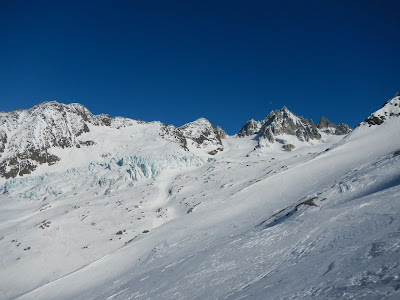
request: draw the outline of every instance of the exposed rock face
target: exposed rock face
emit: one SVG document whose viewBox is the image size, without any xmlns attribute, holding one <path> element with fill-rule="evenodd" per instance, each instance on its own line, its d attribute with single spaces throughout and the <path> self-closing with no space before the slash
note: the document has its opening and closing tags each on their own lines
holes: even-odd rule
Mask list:
<svg viewBox="0 0 400 300">
<path fill-rule="evenodd" d="M 399 117 L 400 115 L 400 90 L 393 98 L 385 103 L 382 107 L 382 108 L 377 111 L 373 113 L 360 124 L 360 125 L 364 125 L 368 124 L 369 126 L 380 125 L 386 121 L 388 119 L 395 117 Z"/>
<path fill-rule="evenodd" d="M 252 120 L 247 121 L 238 134 L 239 137 L 242 137 L 251 135 L 255 134 L 259 131 L 263 124 L 262 120 L 261 122 L 255 121 L 254 119 L 250 119 Z"/>
<path fill-rule="evenodd" d="M 330 121 L 325 117 L 322 117 L 318 124 L 317 123 L 317 128 L 322 132 L 327 133 L 325 134 L 344 135 L 349 133 L 352 131 L 349 125 L 348 125 L 344 123 L 335 124 Z"/>
<path fill-rule="evenodd" d="M 297 137 L 300 141 L 308 141 L 312 139 L 320 140 L 321 136 L 317 128 L 312 120 L 308 120 L 302 117 L 299 117 L 295 115 L 285 107 L 280 110 L 272 111 L 263 122 L 264 123 L 261 128 L 257 134 L 258 139 L 267 139 L 271 143 L 275 142 L 275 136 L 284 134 L 289 135 L 293 135 Z"/>
<path fill-rule="evenodd" d="M 286 144 L 282 146 L 282 150 L 288 152 L 292 151 L 295 147 L 293 144 Z"/>
<path fill-rule="evenodd" d="M 215 154 L 219 151 L 223 151 L 222 139 L 227 136 L 226 132 L 221 129 L 216 127 L 210 122 L 206 118 L 201 118 L 195 121 L 184 125 L 179 128 L 185 137 L 193 141 L 198 148 L 203 148 L 210 149 L 208 154 Z"/>
<path fill-rule="evenodd" d="M 347 124 L 341 123 L 336 125 L 324 117 L 321 120 L 316 127 L 313 121 L 300 116 L 297 116 L 291 112 L 285 105 L 281 110 L 277 110 L 273 111 L 262 121 L 249 120 L 242 128 L 238 134 L 239 137 L 255 135 L 258 142 L 258 147 L 262 147 L 267 143 L 272 143 L 277 142 L 283 144 L 282 149 L 284 151 L 291 151 L 296 147 L 292 144 L 290 144 L 282 138 L 277 138 L 277 136 L 284 135 L 290 135 L 295 136 L 300 142 L 308 142 L 321 139 L 321 132 L 338 135 L 343 135 L 348 133 L 352 130 Z"/>
<path fill-rule="evenodd" d="M 337 126 L 336 129 L 335 134 L 338 135 L 345 135 L 351 132 L 352 130 L 350 126 L 344 123 L 340 123 L 335 126 Z"/>
<path fill-rule="evenodd" d="M 292 144 L 287 142 L 284 138 L 278 137 L 287 135 L 296 137 L 300 142 L 308 142 L 311 140 L 317 140 L 321 139 L 321 136 L 313 121 L 295 115 L 284 106 L 281 110 L 272 111 L 262 123 L 261 129 L 257 132 L 256 138 L 258 141 L 258 147 L 261 148 L 270 144 L 277 142 L 284 145 L 280 148 L 284 151 L 291 151 L 296 147 Z"/>
<path fill-rule="evenodd" d="M 192 141 L 197 148 L 209 148 L 209 154 L 215 155 L 219 151 L 223 151 L 223 146 L 221 140 L 228 137 L 227 133 L 219 126 L 215 127 L 211 122 L 204 118 L 201 118 L 195 121 L 184 125 L 178 128 L 172 125 L 167 126 L 162 124 L 160 134 L 164 139 L 181 144 L 184 149 L 188 151 L 188 140 Z"/>
<path fill-rule="evenodd" d="M 325 117 L 322 117 L 318 124 L 317 123 L 317 128 L 324 132 L 329 133 L 334 133 L 336 128 L 336 125 L 330 121 Z"/>
<path fill-rule="evenodd" d="M 186 137 L 184 136 L 182 131 L 178 128 L 172 125 L 167 125 L 161 124 L 160 136 L 167 140 L 177 143 L 178 143 L 186 150 L 188 150 L 187 145 Z"/>
<path fill-rule="evenodd" d="M 89 131 L 87 123 L 99 123 L 102 119 L 96 119 L 84 106 L 77 104 L 66 105 L 55 102 L 45 102 L 34 107 L 28 110 L 19 110 L 8 113 L 0 112 L 0 148 L 2 153 L 0 156 L 0 176 L 7 178 L 28 174 L 36 168 L 38 164 L 46 163 L 50 165 L 59 160 L 59 158 L 48 153 L 48 149 L 54 147 L 66 148 L 71 147 L 80 147 L 82 142 L 77 139 L 83 133 Z"/>
<path fill-rule="evenodd" d="M 216 129 L 220 138 L 220 139 L 224 139 L 228 138 L 228 134 L 219 126 L 217 126 Z"/>
<path fill-rule="evenodd" d="M 119 128 L 142 122 L 119 117 L 113 118 L 105 114 L 95 116 L 84 106 L 76 103 L 67 105 L 53 101 L 39 104 L 28 110 L 18 110 L 10 112 L 0 112 L 0 177 L 9 178 L 29 174 L 36 169 L 38 165 L 43 164 L 52 165 L 60 159 L 57 156 L 49 153 L 49 148 L 69 148 L 95 145 L 95 141 L 87 141 L 79 139 L 82 134 L 90 131 L 89 125 L 100 126 L 107 126 L 115 128 Z"/>
<path fill-rule="evenodd" d="M 263 138 L 267 139 L 271 143 L 275 142 L 275 136 L 284 134 L 296 136 L 300 141 L 308 141 L 311 139 L 320 139 L 321 136 L 317 128 L 312 120 L 308 120 L 294 114 L 284 106 L 281 110 L 272 111 L 263 121 L 257 121 L 251 120 L 246 123 L 241 130 L 238 135 L 240 137 L 256 134 L 258 139 Z"/>
</svg>

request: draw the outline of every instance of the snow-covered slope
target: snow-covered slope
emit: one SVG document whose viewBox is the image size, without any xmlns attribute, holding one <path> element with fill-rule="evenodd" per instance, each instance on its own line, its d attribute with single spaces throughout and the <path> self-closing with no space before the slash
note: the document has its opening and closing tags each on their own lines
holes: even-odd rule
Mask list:
<svg viewBox="0 0 400 300">
<path fill-rule="evenodd" d="M 96 141 L 94 145 L 77 148 L 58 148 L 51 150 L 62 159 L 52 166 L 42 166 L 31 174 L 2 180 L 0 188 L 0 250 L 3 254 L 0 263 L 0 299 L 41 299 L 267 299 L 396 299 L 400 294 L 399 198 L 400 194 L 400 117 L 385 117 L 380 127 L 363 123 L 346 136 L 321 133 L 318 142 L 299 142 L 290 153 L 274 147 L 265 147 L 264 151 L 254 151 L 259 142 L 254 135 L 221 139 L 207 121 L 201 119 L 183 128 L 168 127 L 160 123 L 136 123 L 120 128 L 88 124 L 89 132 L 82 133 L 79 138 Z M 211 146 L 224 148 L 213 155 L 207 154 Z M 296 135 L 285 133 L 276 136 L 298 139 Z M 208 144 L 195 142 L 202 136 L 208 139 Z M 159 132 L 168 132 L 166 139 Z"/>
<path fill-rule="evenodd" d="M 399 91 L 394 98 L 393 98 L 385 103 L 382 108 L 370 115 L 362 124 L 369 124 L 369 126 L 378 125 L 382 124 L 387 119 L 400 116 L 400 91 Z"/>
</svg>

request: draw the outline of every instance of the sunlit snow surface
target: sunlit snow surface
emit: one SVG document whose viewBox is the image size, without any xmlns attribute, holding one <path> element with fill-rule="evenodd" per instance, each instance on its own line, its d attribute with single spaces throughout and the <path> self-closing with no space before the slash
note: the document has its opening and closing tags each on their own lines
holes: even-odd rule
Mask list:
<svg viewBox="0 0 400 300">
<path fill-rule="evenodd" d="M 161 152 L 162 146 L 152 152 L 150 142 L 142 141 L 135 155 L 128 144 L 124 153 L 120 144 L 114 145 L 117 154 L 73 168 L 60 167 L 57 172 L 51 173 L 44 169 L 39 175 L 13 179 L 2 183 L 0 201 L 0 299 L 41 299 L 300 299 L 398 299 L 400 292 L 400 156 L 395 154 L 400 148 L 400 120 L 396 117 L 379 126 L 359 126 L 348 137 L 323 136 L 323 141 L 312 145 L 296 145 L 295 151 L 287 153 L 273 148 L 253 150 L 257 142 L 251 137 L 224 139 L 224 151 L 211 158 L 173 150 Z M 142 135 L 151 141 L 151 135 Z"/>
</svg>

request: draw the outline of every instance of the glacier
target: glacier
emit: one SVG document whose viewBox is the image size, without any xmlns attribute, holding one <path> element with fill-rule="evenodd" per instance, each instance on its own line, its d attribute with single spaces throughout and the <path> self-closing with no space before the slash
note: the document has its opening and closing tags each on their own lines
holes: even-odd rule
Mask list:
<svg viewBox="0 0 400 300">
<path fill-rule="evenodd" d="M 181 129 L 171 126 L 165 129 L 161 123 L 144 124 L 134 123 L 119 129 L 107 126 L 88 127 L 90 131 L 81 135 L 82 139 L 96 141 L 94 145 L 50 150 L 61 160 L 50 166 L 42 166 L 30 174 L 1 180 L 0 189 L 0 252 L 0 299 L 308 299 L 397 299 L 400 294 L 400 219 L 398 215 L 400 208 L 400 140 L 399 95 L 345 135 L 332 134 L 333 130 L 319 131 L 320 139 L 301 141 L 291 131 L 275 132 L 275 142 L 266 147 L 258 147 L 260 123 L 253 122 L 243 129 L 243 135 L 220 138 L 223 134 L 208 121 L 201 119 Z M 282 151 L 281 139 L 295 146 L 291 151 Z M 209 149 L 210 141 L 218 141 Z M 207 143 L 198 147 L 202 139 Z"/>
<path fill-rule="evenodd" d="M 103 162 L 93 162 L 82 168 L 72 168 L 62 172 L 56 173 L 46 173 L 42 175 L 10 179 L 0 186 L 0 193 L 4 195 L 19 194 L 22 198 L 29 199 L 42 199 L 47 196 L 58 196 L 75 190 L 89 181 L 91 186 L 107 187 L 110 188 L 119 181 L 138 181 L 144 179 L 155 178 L 163 169 L 178 169 L 194 167 L 198 167 L 213 159 L 207 158 L 195 156 L 180 156 L 168 155 L 164 156 L 158 155 L 152 156 L 132 155 L 119 158 L 117 157 L 109 158 Z M 60 181 L 68 182 L 68 187 L 59 189 Z M 48 184 L 49 181 L 56 183 L 54 184 Z"/>
</svg>

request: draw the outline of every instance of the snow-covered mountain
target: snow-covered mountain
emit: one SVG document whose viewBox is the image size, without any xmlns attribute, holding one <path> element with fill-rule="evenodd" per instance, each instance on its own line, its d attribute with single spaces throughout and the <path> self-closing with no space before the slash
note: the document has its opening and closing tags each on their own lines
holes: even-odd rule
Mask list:
<svg viewBox="0 0 400 300">
<path fill-rule="evenodd" d="M 216 127 L 210 122 L 206 118 L 201 118 L 193 122 L 186 124 L 179 128 L 182 132 L 184 136 L 191 140 L 194 145 L 199 148 L 207 149 L 209 154 L 215 155 L 219 151 L 223 151 L 222 139 L 227 137 L 226 132 L 220 127 Z"/>
<path fill-rule="evenodd" d="M 45 164 L 49 166 L 58 162 L 61 158 L 58 154 L 60 149 L 73 148 L 83 148 L 92 147 L 101 141 L 87 134 L 105 127 L 115 131 L 121 131 L 128 127 L 138 127 L 147 128 L 156 127 L 153 139 L 155 143 L 159 136 L 168 141 L 175 143 L 187 151 L 188 142 L 198 148 L 207 149 L 208 153 L 213 154 L 224 149 L 220 140 L 226 136 L 224 132 L 217 128 L 204 118 L 178 128 L 172 125 L 165 125 L 159 122 L 151 123 L 119 117 L 113 118 L 107 115 L 93 115 L 85 106 L 78 104 L 63 104 L 54 102 L 45 102 L 27 110 L 20 110 L 9 112 L 0 112 L 0 177 L 9 178 L 26 175 L 37 169 L 39 165 Z"/>
<path fill-rule="evenodd" d="M 88 109 L 79 104 L 73 104 L 67 105 L 54 102 L 45 102 L 27 110 L 20 110 L 9 112 L 0 112 L 0 134 L 1 138 L 0 153 L 0 176 L 7 178 L 29 174 L 36 169 L 39 164 L 45 164 L 52 165 L 61 159 L 50 151 L 54 148 L 74 148 L 87 147 L 96 143 L 95 141 L 82 139 L 82 134 L 90 132 L 89 126 L 106 126 L 114 128 L 119 128 L 131 125 L 138 122 L 123 118 L 111 118 L 107 115 L 94 116 Z"/>
<path fill-rule="evenodd" d="M 255 135 L 258 142 L 258 148 L 269 147 L 276 142 L 280 143 L 282 151 L 291 151 L 296 147 L 295 144 L 313 142 L 321 140 L 321 133 L 340 135 L 345 135 L 351 132 L 351 128 L 346 124 L 342 123 L 335 125 L 323 116 L 317 127 L 312 120 L 308 120 L 291 112 L 285 105 L 281 110 L 277 110 L 273 111 L 262 121 L 249 120 L 242 128 L 238 134 L 239 137 Z"/>
<path fill-rule="evenodd" d="M 397 299 L 400 294 L 399 230 L 400 226 L 400 132 L 399 101 L 397 95 L 352 131 L 344 125 L 335 125 L 324 118 L 317 124 L 295 115 L 286 108 L 272 112 L 262 121 L 249 121 L 237 136 L 227 137 L 225 132 L 205 119 L 200 119 L 181 127 L 92 114 L 80 104 L 43 103 L 31 109 L 0 114 L 2 176 L 0 180 L 0 299 L 311 299 Z"/>
</svg>

